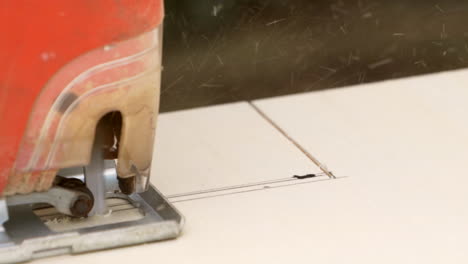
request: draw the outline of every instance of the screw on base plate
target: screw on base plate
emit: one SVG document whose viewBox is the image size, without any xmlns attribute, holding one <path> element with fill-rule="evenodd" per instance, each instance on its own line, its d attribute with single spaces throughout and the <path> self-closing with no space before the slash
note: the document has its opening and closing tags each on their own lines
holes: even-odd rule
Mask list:
<svg viewBox="0 0 468 264">
<path fill-rule="evenodd" d="M 73 217 L 87 217 L 89 213 L 92 209 L 94 204 L 94 198 L 92 193 L 81 180 L 74 178 L 68 178 L 57 176 L 54 183 L 57 186 L 80 192 L 80 193 L 73 203 L 71 203 L 70 211 Z"/>
<path fill-rule="evenodd" d="M 7 202 L 8 206 L 45 203 L 54 206 L 57 211 L 64 214 L 76 217 L 86 217 L 92 208 L 94 201 L 93 195 L 86 187 L 84 183 L 77 179 L 70 179 L 59 176 L 56 176 L 53 187 L 44 192 L 35 192 L 28 194 L 11 196 L 7 197 Z"/>
<path fill-rule="evenodd" d="M 87 217 L 93 206 L 93 200 L 88 196 L 80 195 L 76 201 L 75 201 L 70 209 L 70 211 L 74 217 Z"/>
</svg>

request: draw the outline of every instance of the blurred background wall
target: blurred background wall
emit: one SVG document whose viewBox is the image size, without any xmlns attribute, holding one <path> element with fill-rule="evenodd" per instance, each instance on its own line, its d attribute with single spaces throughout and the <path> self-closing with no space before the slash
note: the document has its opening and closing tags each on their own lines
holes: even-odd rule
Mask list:
<svg viewBox="0 0 468 264">
<path fill-rule="evenodd" d="M 222 103 L 318 90 L 436 72 L 466 67 L 468 63 L 468 1 L 447 0 L 443 1 L 426 0 L 422 1 L 401 0 L 383 1 L 351 0 L 334 1 L 316 0 L 166 0 L 165 5 L 166 10 L 165 25 L 161 111 L 168 111 Z"/>
</svg>

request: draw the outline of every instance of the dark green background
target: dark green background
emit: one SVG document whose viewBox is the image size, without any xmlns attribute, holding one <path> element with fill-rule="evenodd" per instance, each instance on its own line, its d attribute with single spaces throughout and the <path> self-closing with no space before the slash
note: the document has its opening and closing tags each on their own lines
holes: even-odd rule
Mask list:
<svg viewBox="0 0 468 264">
<path fill-rule="evenodd" d="M 166 7 L 161 110 L 168 111 L 215 104 L 317 90 L 435 72 L 466 67 L 468 62 L 468 1 L 405 1 L 401 0 L 385 1 L 369 1 L 363 0 L 345 1 L 281 0 L 166 0 Z"/>
</svg>

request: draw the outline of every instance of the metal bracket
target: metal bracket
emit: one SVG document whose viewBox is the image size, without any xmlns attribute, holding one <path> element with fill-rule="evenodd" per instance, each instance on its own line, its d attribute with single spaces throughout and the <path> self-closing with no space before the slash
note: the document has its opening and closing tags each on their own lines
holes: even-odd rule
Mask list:
<svg viewBox="0 0 468 264">
<path fill-rule="evenodd" d="M 0 244 L 5 243 L 7 242 L 9 238 L 8 238 L 6 234 L 4 234 L 4 229 L 3 225 L 8 219 L 9 218 L 7 204 L 6 205 L 6 200 L 2 198 L 1 200 L 0 198 Z"/>
<path fill-rule="evenodd" d="M 7 204 L 5 199 L 0 199 L 0 227 L 2 227 L 3 223 L 7 221 L 8 219 L 8 215 Z"/>
<path fill-rule="evenodd" d="M 4 221 L 2 230 L 0 225 L 0 263 L 16 263 L 49 256 L 65 254 L 73 254 L 99 250 L 174 238 L 180 234 L 184 221 L 183 217 L 156 188 L 150 185 L 148 190 L 142 193 L 128 196 L 115 192 L 114 188 L 117 184 L 113 181 L 107 184 L 106 200 L 110 215 L 98 215 L 86 218 L 74 218 L 61 214 L 53 207 L 37 209 L 32 205 L 20 203 L 6 207 L 6 200 L 0 200 L 0 223 Z M 104 172 L 105 180 L 116 179 L 115 171 L 111 168 Z M 124 201 L 116 204 L 114 200 Z M 129 215 L 136 216 L 130 219 Z"/>
</svg>

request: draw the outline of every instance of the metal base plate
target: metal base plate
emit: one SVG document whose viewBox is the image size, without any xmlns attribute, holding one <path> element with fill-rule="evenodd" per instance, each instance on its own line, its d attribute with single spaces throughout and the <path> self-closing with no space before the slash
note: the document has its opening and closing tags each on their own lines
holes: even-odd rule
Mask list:
<svg viewBox="0 0 468 264">
<path fill-rule="evenodd" d="M 74 254 L 154 241 L 176 238 L 180 234 L 183 223 L 183 216 L 151 185 L 146 192 L 124 197 L 128 201 L 125 205 L 120 204 L 120 209 L 116 207 L 110 214 L 99 219 L 82 219 L 75 223 L 61 225 L 72 228 L 65 230 L 61 227 L 60 222 L 69 221 L 64 218 L 51 219 L 52 215 L 42 212 L 42 215 L 34 211 L 32 205 L 18 205 L 8 207 L 9 219 L 4 225 L 4 229 L 0 228 L 0 263 L 16 263 L 49 256 L 65 254 Z M 110 219 L 118 214 L 118 210 L 127 210 L 138 211 L 137 219 L 129 220 L 124 218 L 115 220 Z M 123 198 L 123 195 L 110 195 L 109 199 Z M 91 225 L 87 224 L 88 221 L 93 221 Z M 128 215 L 127 212 L 120 215 Z"/>
</svg>

